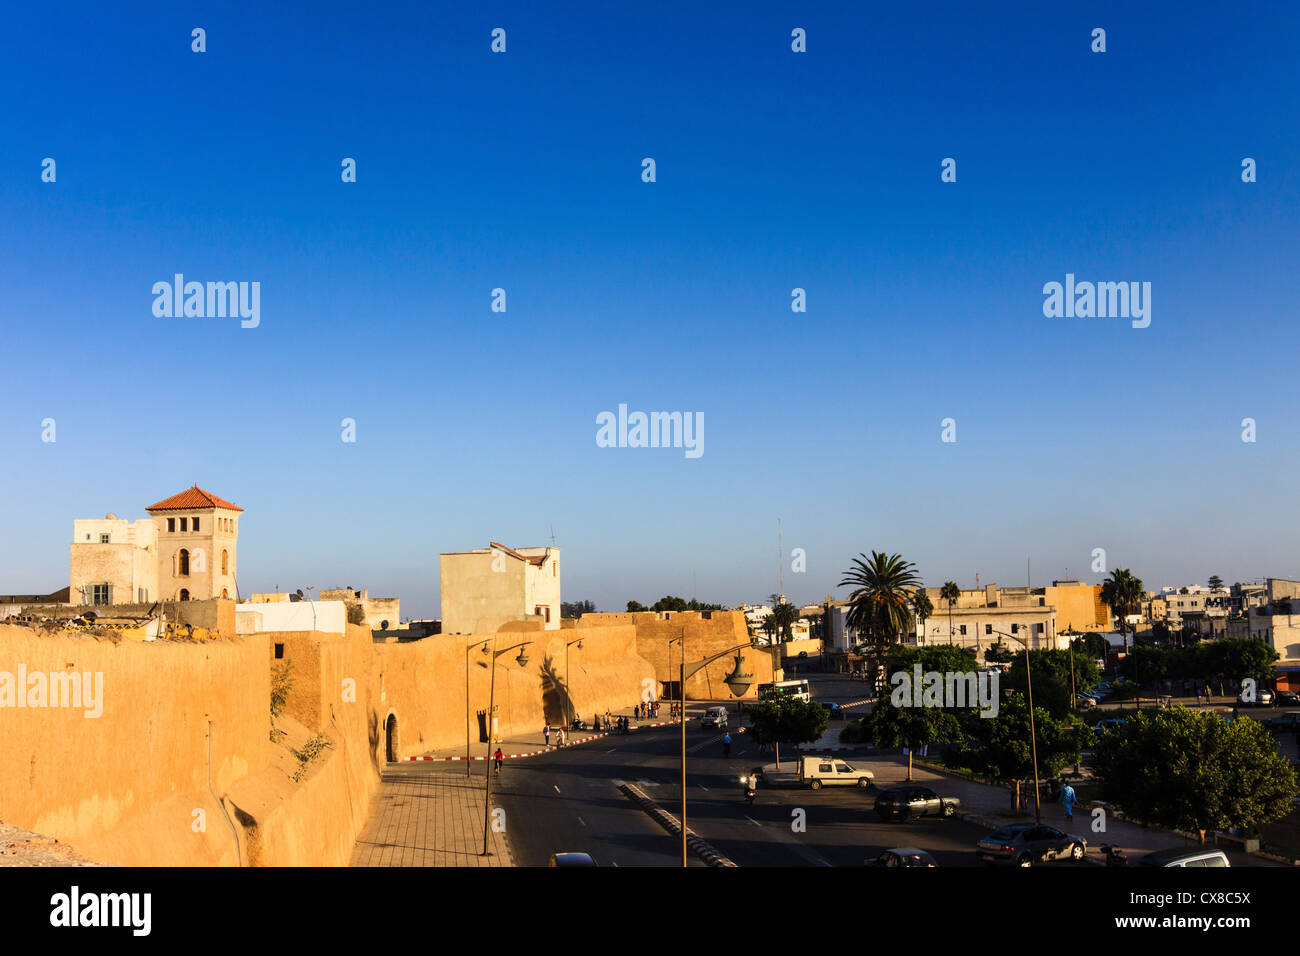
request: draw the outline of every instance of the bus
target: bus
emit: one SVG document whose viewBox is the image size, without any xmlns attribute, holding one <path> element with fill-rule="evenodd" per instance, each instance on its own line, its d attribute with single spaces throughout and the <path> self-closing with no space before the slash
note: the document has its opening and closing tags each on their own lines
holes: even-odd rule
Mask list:
<svg viewBox="0 0 1300 956">
<path fill-rule="evenodd" d="M 777 698 L 790 698 L 806 701 L 811 699 L 808 681 L 804 679 L 794 679 L 771 683 L 759 684 L 759 700 Z"/>
</svg>

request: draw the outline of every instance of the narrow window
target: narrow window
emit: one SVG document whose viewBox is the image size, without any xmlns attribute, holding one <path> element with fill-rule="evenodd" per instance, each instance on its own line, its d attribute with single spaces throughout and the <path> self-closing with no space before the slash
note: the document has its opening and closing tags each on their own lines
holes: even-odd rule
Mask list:
<svg viewBox="0 0 1300 956">
<path fill-rule="evenodd" d="M 274 655 L 275 659 L 283 659 L 284 653 L 284 643 L 276 643 L 274 646 Z"/>
<path fill-rule="evenodd" d="M 183 601 L 187 601 L 191 598 L 187 589 L 182 589 L 179 593 L 179 600 Z"/>
<path fill-rule="evenodd" d="M 188 576 L 190 572 L 189 569 L 189 553 L 187 549 L 181 549 L 178 554 L 177 571 L 178 576 Z"/>
<path fill-rule="evenodd" d="M 221 573 L 224 575 L 228 574 L 228 552 L 223 548 L 221 560 Z"/>
<path fill-rule="evenodd" d="M 176 529 L 175 524 L 175 518 L 168 518 L 167 521 L 168 528 L 167 529 L 169 533 L 173 533 Z"/>
<path fill-rule="evenodd" d="M 197 516 L 193 518 L 193 527 L 192 529 L 195 533 L 200 531 L 200 520 Z"/>
<path fill-rule="evenodd" d="M 180 521 L 180 531 L 185 533 L 188 529 L 188 518 L 183 517 L 179 519 Z"/>
</svg>

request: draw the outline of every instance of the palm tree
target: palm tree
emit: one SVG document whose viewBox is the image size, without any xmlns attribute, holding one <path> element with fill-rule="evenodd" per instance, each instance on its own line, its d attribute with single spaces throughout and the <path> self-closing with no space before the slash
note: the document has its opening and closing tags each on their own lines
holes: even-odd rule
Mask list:
<svg viewBox="0 0 1300 956">
<path fill-rule="evenodd" d="M 955 601 L 960 598 L 961 591 L 958 585 L 952 581 L 946 581 L 940 592 L 940 597 L 947 602 L 948 611 L 950 626 L 950 644 L 952 643 L 953 637 L 953 632 L 952 611 Z"/>
<path fill-rule="evenodd" d="M 855 588 L 848 597 L 850 606 L 846 621 L 846 625 L 867 635 L 872 643 L 895 642 L 900 634 L 912 627 L 911 594 L 920 584 L 915 565 L 897 554 L 891 555 L 873 551 L 869 560 L 864 553 L 853 560 L 853 566 L 844 572 L 844 578 L 838 586 Z"/>
<path fill-rule="evenodd" d="M 934 608 L 932 601 L 923 587 L 918 587 L 912 596 L 911 605 L 913 611 L 920 622 L 920 627 L 923 644 L 925 632 L 925 621 L 933 614 Z"/>
<path fill-rule="evenodd" d="M 1103 583 L 1101 593 L 1101 601 L 1107 605 L 1118 620 L 1126 654 L 1129 650 L 1126 616 L 1137 613 L 1140 609 L 1143 595 L 1143 583 L 1127 569 L 1117 568 L 1112 573 L 1111 578 Z"/>
</svg>

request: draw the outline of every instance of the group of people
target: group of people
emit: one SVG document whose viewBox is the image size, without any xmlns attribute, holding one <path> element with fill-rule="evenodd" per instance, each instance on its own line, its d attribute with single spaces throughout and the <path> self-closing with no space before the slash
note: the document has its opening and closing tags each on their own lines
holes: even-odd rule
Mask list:
<svg viewBox="0 0 1300 956">
<path fill-rule="evenodd" d="M 556 744 L 557 748 L 565 746 L 565 729 L 562 726 L 556 729 Z M 545 744 L 549 748 L 552 730 L 548 722 L 543 729 L 543 733 Z"/>
<path fill-rule="evenodd" d="M 650 701 L 643 701 L 637 704 L 634 708 L 634 716 L 637 720 L 650 718 L 657 719 L 659 715 L 660 703 L 656 700 Z"/>
</svg>

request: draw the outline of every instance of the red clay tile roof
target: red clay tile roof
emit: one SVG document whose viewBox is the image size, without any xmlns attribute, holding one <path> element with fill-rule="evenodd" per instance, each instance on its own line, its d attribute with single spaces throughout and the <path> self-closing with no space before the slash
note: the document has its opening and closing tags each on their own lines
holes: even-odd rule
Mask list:
<svg viewBox="0 0 1300 956">
<path fill-rule="evenodd" d="M 154 504 L 144 510 L 150 512 L 172 510 L 189 510 L 211 508 L 221 508 L 242 513 L 243 509 L 195 486 Z"/>
</svg>

